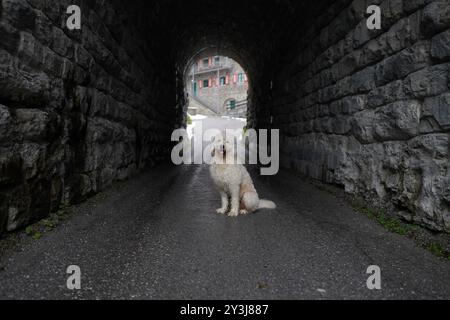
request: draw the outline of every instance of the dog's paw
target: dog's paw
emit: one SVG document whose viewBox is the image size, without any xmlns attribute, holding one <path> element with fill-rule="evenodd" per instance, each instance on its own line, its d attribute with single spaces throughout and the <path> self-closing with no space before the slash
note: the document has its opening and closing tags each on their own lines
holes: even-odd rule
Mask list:
<svg viewBox="0 0 450 320">
<path fill-rule="evenodd" d="M 228 209 L 220 208 L 215 211 L 220 214 L 225 214 L 227 210 Z"/>
<path fill-rule="evenodd" d="M 243 209 L 242 209 L 238 212 L 242 215 L 247 215 L 249 212 L 247 210 Z"/>
<path fill-rule="evenodd" d="M 231 211 L 227 214 L 231 217 L 236 217 L 240 214 L 239 213 L 236 209 L 236 211 Z"/>
</svg>

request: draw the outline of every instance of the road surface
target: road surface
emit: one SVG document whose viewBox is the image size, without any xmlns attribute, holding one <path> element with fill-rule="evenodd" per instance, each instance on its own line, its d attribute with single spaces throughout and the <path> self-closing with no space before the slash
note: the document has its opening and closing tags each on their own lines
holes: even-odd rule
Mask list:
<svg viewBox="0 0 450 320">
<path fill-rule="evenodd" d="M 436 257 L 415 245 L 410 239 L 388 232 L 375 222 L 351 209 L 341 198 L 283 171 L 273 177 L 254 177 L 256 186 L 261 196 L 276 201 L 278 208 L 272 211 L 262 211 L 246 216 L 231 218 L 214 213 L 220 205 L 220 197 L 215 190 L 206 165 L 188 165 L 179 167 L 165 166 L 145 172 L 125 183 L 121 183 L 80 205 L 73 208 L 75 212 L 70 219 L 39 240 L 26 241 L 2 259 L 3 269 L 0 273 L 0 298 L 41 299 L 303 299 L 450 299 L 450 262 Z M 381 268 L 382 290 L 368 290 L 366 269 L 371 265 L 377 265 Z M 68 291 L 66 269 L 71 264 L 81 268 L 81 290 Z M 217 123 L 223 124 L 223 120 L 206 120 L 208 128 Z"/>
</svg>

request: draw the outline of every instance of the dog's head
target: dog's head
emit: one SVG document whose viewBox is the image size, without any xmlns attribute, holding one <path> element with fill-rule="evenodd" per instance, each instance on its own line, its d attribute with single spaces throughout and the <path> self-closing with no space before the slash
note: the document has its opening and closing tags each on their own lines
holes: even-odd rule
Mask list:
<svg viewBox="0 0 450 320">
<path fill-rule="evenodd" d="M 212 156 L 216 161 L 225 162 L 225 160 L 229 157 L 233 157 L 234 148 L 233 141 L 232 139 L 226 138 L 224 134 L 220 134 L 215 137 L 212 152 Z"/>
</svg>

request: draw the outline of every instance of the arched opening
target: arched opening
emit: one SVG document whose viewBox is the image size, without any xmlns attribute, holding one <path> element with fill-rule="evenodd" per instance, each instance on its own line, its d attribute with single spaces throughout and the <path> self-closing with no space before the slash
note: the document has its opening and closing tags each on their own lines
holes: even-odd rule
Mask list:
<svg viewBox="0 0 450 320">
<path fill-rule="evenodd" d="M 229 51 L 220 49 L 215 46 L 200 50 L 189 59 L 184 71 L 183 79 L 184 87 L 183 109 L 186 115 L 186 123 L 189 136 L 192 137 L 194 129 L 201 125 L 204 130 L 212 128 L 222 130 L 230 129 L 235 130 L 243 130 L 247 125 L 249 77 L 245 69 Z"/>
<path fill-rule="evenodd" d="M 234 118 L 246 118 L 247 110 L 249 82 L 247 73 L 238 61 L 215 48 L 210 48 L 201 51 L 193 56 L 188 63 L 184 73 L 184 81 L 185 87 L 184 91 L 187 97 L 187 112 L 191 115 L 226 116 Z"/>
</svg>

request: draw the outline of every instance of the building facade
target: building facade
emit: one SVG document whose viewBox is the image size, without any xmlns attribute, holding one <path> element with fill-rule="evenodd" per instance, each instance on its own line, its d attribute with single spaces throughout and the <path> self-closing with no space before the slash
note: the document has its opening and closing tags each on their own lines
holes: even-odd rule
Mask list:
<svg viewBox="0 0 450 320">
<path fill-rule="evenodd" d="M 188 94 L 188 113 L 193 114 L 218 115 L 225 115 L 245 118 L 247 110 L 247 99 L 248 81 L 246 73 L 238 63 L 232 59 L 228 57 L 213 54 L 208 52 L 198 56 L 190 68 L 186 81 L 186 86 Z"/>
</svg>

